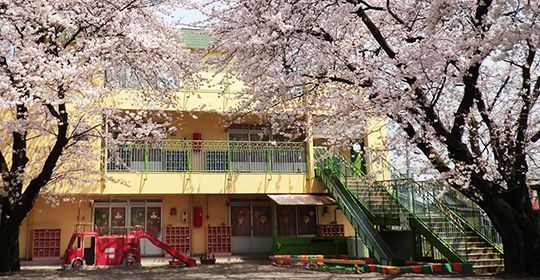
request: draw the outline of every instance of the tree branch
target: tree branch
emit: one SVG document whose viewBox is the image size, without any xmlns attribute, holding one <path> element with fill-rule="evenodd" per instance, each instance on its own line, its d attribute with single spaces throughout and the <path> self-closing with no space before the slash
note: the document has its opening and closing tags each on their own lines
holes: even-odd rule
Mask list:
<svg viewBox="0 0 540 280">
<path fill-rule="evenodd" d="M 28 213 L 31 209 L 35 199 L 43 187 L 49 182 L 66 145 L 68 144 L 69 139 L 67 138 L 68 124 L 68 115 L 65 103 L 61 102 L 58 106 L 58 110 L 60 118 L 57 123 L 58 134 L 55 143 L 50 151 L 40 172 L 37 177 L 30 181 L 20 200 L 20 204 L 15 205 L 15 211 L 21 211 L 21 213 Z M 58 88 L 58 96 L 61 101 L 65 98 L 65 90 L 61 84 Z M 20 223 L 24 219 L 25 215 L 20 215 L 20 221 L 12 221 Z"/>
<path fill-rule="evenodd" d="M 386 8 L 388 12 L 398 23 L 402 24 L 406 23 L 400 18 L 391 10 L 390 5 L 390 0 L 387 0 L 386 3 Z"/>
<path fill-rule="evenodd" d="M 0 172 L 3 176 L 3 174 L 7 174 L 9 172 L 8 165 L 2 152 L 1 150 L 0 153 Z"/>
<path fill-rule="evenodd" d="M 461 139 L 464 130 L 465 120 L 470 112 L 470 110 L 474 103 L 474 99 L 479 93 L 477 86 L 477 83 L 479 75 L 480 63 L 475 63 L 469 67 L 463 77 L 465 87 L 463 96 L 457 110 L 454 115 L 454 122 L 451 131 L 452 136 L 458 139 Z M 478 51 L 475 52 L 478 54 Z"/>
<path fill-rule="evenodd" d="M 363 8 L 359 8 L 358 10 L 354 12 L 356 15 L 360 17 L 372 35 L 378 43 L 388 56 L 389 58 L 394 59 L 396 56 L 396 54 L 389 45 L 377 26 L 375 24 L 365 12 Z"/>
<path fill-rule="evenodd" d="M 411 123 L 398 116 L 389 116 L 393 119 L 399 123 L 409 139 L 417 146 L 428 159 L 435 168 L 441 173 L 447 172 L 451 170 L 444 161 L 442 157 L 428 141 L 424 138 L 417 135 L 417 132 Z"/>
</svg>

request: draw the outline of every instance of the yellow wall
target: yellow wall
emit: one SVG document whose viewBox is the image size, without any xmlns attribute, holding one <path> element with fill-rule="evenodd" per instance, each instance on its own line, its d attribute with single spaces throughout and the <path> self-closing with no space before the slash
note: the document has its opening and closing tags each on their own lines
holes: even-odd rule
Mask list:
<svg viewBox="0 0 540 280">
<path fill-rule="evenodd" d="M 94 196 L 93 199 L 123 198 L 161 198 L 163 210 L 162 226 L 188 226 L 191 230 L 191 254 L 201 254 L 206 252 L 206 226 L 230 226 L 228 196 L 224 195 L 200 194 L 202 195 L 172 195 L 150 196 Z M 51 204 L 42 199 L 38 200 L 34 208 L 22 225 L 20 235 L 20 257 L 27 259 L 32 258 L 32 235 L 34 229 L 50 229 L 61 228 L 60 253 L 63 254 L 75 229 L 75 225 L 79 223 L 93 223 L 92 203 L 89 197 L 80 197 L 71 199 L 73 201 L 62 201 L 57 205 Z M 319 224 L 329 224 L 335 221 L 337 216 L 337 224 L 345 224 L 345 236 L 354 236 L 354 231 L 340 210 L 335 211 L 336 205 L 329 205 L 327 213 L 323 214 L 322 206 L 318 206 L 318 216 Z M 203 215 L 203 227 L 193 227 L 193 207 L 202 207 Z M 185 210 L 188 214 L 186 222 L 182 221 L 182 214 Z M 176 215 L 171 215 L 171 208 L 176 208 Z"/>
<path fill-rule="evenodd" d="M 367 161 L 368 169 L 368 173 L 375 176 L 376 180 L 390 180 L 391 178 L 389 171 L 386 165 L 388 158 L 386 146 L 387 132 L 387 128 L 386 119 L 382 118 L 380 119 L 373 119 L 370 123 L 370 132 L 365 138 L 366 143 L 365 143 L 368 148 L 368 156 Z"/>
<path fill-rule="evenodd" d="M 238 93 L 243 89 L 243 85 L 239 80 L 230 78 L 224 80 L 224 73 L 214 73 L 210 71 L 199 72 L 204 82 L 199 86 L 195 88 L 184 87 L 172 94 L 177 102 L 174 106 L 163 107 L 162 104 L 155 104 L 155 106 L 151 106 L 143 109 L 155 110 L 159 109 L 170 110 L 190 111 L 225 112 L 238 105 L 241 97 Z M 103 105 L 121 109 L 141 109 L 141 104 L 140 99 L 137 94 L 137 90 L 131 89 L 119 88 L 117 89 L 111 89 L 116 93 Z"/>
<path fill-rule="evenodd" d="M 324 191 L 322 184 L 317 181 L 307 181 L 305 173 L 292 174 L 284 173 L 269 174 L 243 173 L 149 173 L 142 174 L 125 173 L 109 173 L 110 177 L 114 178 L 116 181 L 108 181 L 102 191 L 97 188 L 84 190 L 85 193 L 120 194 L 230 194 L 299 193 L 319 193 Z"/>
<path fill-rule="evenodd" d="M 341 209 L 338 209 L 337 205 L 327 205 L 328 211 L 327 213 L 323 213 L 323 206 L 318 206 L 318 224 L 330 224 L 335 222 L 338 224 L 344 224 L 344 230 L 345 236 L 354 236 L 355 232 L 353 227 L 348 221 Z"/>
<path fill-rule="evenodd" d="M 226 204 L 228 199 L 227 196 L 213 195 L 181 195 L 177 196 L 165 196 L 163 200 L 163 225 L 182 226 L 189 226 L 191 230 L 191 254 L 201 254 L 206 252 L 206 227 L 210 226 L 229 225 L 228 208 Z M 203 227 L 193 227 L 193 207 L 202 207 L 203 211 Z M 187 211 L 188 215 L 188 219 L 186 223 L 182 222 L 182 211 Z M 177 209 L 177 215 L 173 216 L 170 215 L 170 210 L 173 206 Z"/>
<path fill-rule="evenodd" d="M 92 223 L 92 210 L 90 201 L 86 198 L 82 197 L 65 202 L 64 198 L 60 197 L 58 206 L 54 206 L 49 202 L 45 201 L 43 198 L 39 198 L 36 202 L 33 209 L 23 222 L 19 237 L 20 247 L 19 256 L 25 259 L 32 257 L 33 229 L 61 229 L 60 255 L 62 256 L 75 229 L 75 225 L 81 223 Z"/>
</svg>

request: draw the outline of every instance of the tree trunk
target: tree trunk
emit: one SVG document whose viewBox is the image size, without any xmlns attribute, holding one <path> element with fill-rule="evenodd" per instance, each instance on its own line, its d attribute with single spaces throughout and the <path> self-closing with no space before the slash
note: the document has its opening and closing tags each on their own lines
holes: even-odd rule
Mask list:
<svg viewBox="0 0 540 280">
<path fill-rule="evenodd" d="M 489 216 L 502 239 L 504 251 L 504 255 L 505 273 L 512 274 L 527 274 L 540 275 L 540 221 L 538 213 L 534 213 L 530 210 L 528 211 L 521 209 L 521 211 L 511 208 L 506 201 L 499 197 L 490 199 L 490 201 L 486 201 L 482 207 Z"/>
<path fill-rule="evenodd" d="M 8 273 L 18 271 L 20 270 L 19 249 L 19 235 L 20 225 L 18 224 L 15 226 L 7 227 L 1 230 L 0 231 L 0 273 Z"/>
</svg>

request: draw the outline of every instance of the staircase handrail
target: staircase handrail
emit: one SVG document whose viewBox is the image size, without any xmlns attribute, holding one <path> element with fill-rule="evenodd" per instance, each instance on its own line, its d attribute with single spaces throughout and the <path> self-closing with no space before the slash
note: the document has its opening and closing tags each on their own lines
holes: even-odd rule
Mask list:
<svg viewBox="0 0 540 280">
<path fill-rule="evenodd" d="M 364 236 L 360 235 L 364 243 L 368 248 L 372 252 L 379 263 L 384 264 L 384 263 L 389 264 L 393 258 L 392 254 L 390 250 L 386 245 L 380 236 L 374 236 L 369 232 L 373 230 L 373 226 L 370 224 L 367 226 L 371 228 L 371 230 L 366 228 L 363 232 Z M 331 179 L 331 175 L 327 169 L 323 166 L 321 166 L 322 161 L 317 161 L 316 164 L 318 168 L 316 169 L 316 173 L 321 180 L 325 185 L 330 190 L 339 206 L 342 207 L 345 213 L 347 212 L 352 213 L 355 212 L 344 202 L 345 198 L 340 196 L 336 191 L 337 189 L 336 183 Z M 349 188 L 343 188 L 351 198 L 357 196 L 351 192 Z M 351 221 L 352 223 L 356 223 L 360 226 L 362 223 L 359 221 Z M 354 219 L 351 213 L 351 220 Z M 364 221 L 369 223 L 369 220 Z M 367 234 L 370 234 L 368 238 Z"/>
<path fill-rule="evenodd" d="M 461 219 L 462 223 L 466 224 L 470 228 L 482 238 L 492 246 L 503 255 L 504 250 L 500 243 L 495 240 L 499 239 L 500 241 L 500 236 L 494 227 L 491 223 L 491 221 L 487 215 L 484 210 L 471 200 L 463 196 L 466 199 L 473 204 L 474 207 L 467 209 L 471 209 L 473 211 L 479 212 L 478 218 L 484 219 L 488 221 L 490 225 L 483 225 L 485 226 L 477 225 L 472 223 L 461 213 L 453 207 L 451 205 L 445 204 L 448 209 L 453 212 Z M 483 228 L 480 227 L 487 227 L 495 231 L 495 234 L 487 234 Z M 418 182 L 417 182 L 417 185 L 424 186 Z M 438 181 L 434 181 L 442 184 L 444 183 Z"/>
<path fill-rule="evenodd" d="M 435 197 L 431 197 L 431 193 L 427 192 L 427 196 L 431 199 L 431 203 L 436 205 L 438 210 L 441 212 L 441 218 L 444 218 L 446 222 L 445 224 L 450 226 L 457 231 L 462 239 L 464 240 L 466 249 L 465 254 L 465 260 L 468 260 L 468 244 L 465 228 L 460 222 L 456 223 L 455 219 L 450 219 L 449 216 L 453 217 L 454 213 L 450 211 L 439 201 Z M 425 220 L 426 218 L 417 214 L 413 201 L 413 207 L 404 204 L 399 198 L 395 192 L 395 186 L 393 193 L 384 186 L 383 181 L 374 181 L 374 184 L 377 185 L 387 191 L 390 196 L 394 199 L 420 222 L 424 224 L 424 227 L 440 240 L 444 246 L 455 253 L 455 249 L 440 238 L 440 233 L 434 232 Z M 355 177 L 362 178 L 366 177 L 365 173 L 364 173 L 338 153 L 331 153 L 334 157 L 334 159 L 338 159 L 343 166 L 349 171 L 351 171 L 351 175 L 355 175 Z M 339 172 L 340 177 L 344 177 L 343 172 L 338 168 L 334 168 L 333 172 Z M 320 155 L 320 151 L 326 150 L 319 147 L 315 153 L 315 158 Z M 367 188 L 372 188 L 372 184 L 366 184 Z M 389 182 L 395 183 L 397 180 L 390 180 Z M 342 181 L 346 186 L 346 180 L 342 179 Z M 431 220 L 431 216 L 426 219 Z M 320 159 L 316 161 L 319 163 Z"/>
<path fill-rule="evenodd" d="M 484 233 L 484 230 L 480 229 L 467 220 L 462 214 L 455 210 L 445 203 L 437 203 L 446 209 L 444 210 L 451 213 L 450 217 L 458 219 L 460 224 L 463 224 L 467 227 L 471 229 L 482 238 L 501 253 L 503 253 L 503 248 L 494 240 L 498 236 L 493 236 L 491 237 Z M 396 174 L 399 176 L 400 180 L 404 180 L 416 187 L 430 194 L 436 199 L 430 190 L 425 187 L 424 185 L 409 177 L 402 173 L 389 162 L 385 158 L 380 158 L 385 167 L 389 169 L 393 175 Z M 487 217 L 487 214 L 475 203 L 471 200 L 468 200 L 475 206 L 475 210 L 479 212 Z M 493 225 L 489 226 L 494 229 Z M 488 221 L 491 223 L 488 216 Z"/>
</svg>

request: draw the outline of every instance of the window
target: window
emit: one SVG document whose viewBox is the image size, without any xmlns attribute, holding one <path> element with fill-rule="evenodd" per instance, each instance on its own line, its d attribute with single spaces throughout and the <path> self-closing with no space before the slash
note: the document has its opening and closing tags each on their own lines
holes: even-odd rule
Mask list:
<svg viewBox="0 0 540 280">
<path fill-rule="evenodd" d="M 229 140 L 234 141 L 266 141 L 270 140 L 269 134 L 267 129 L 263 127 L 259 126 L 249 125 L 231 125 L 228 129 L 229 136 Z"/>
<path fill-rule="evenodd" d="M 188 169 L 187 154 L 186 152 L 182 151 L 165 151 L 165 160 L 163 163 L 163 169 L 166 171 L 184 171 Z"/>
<path fill-rule="evenodd" d="M 108 228 L 109 226 L 109 208 L 107 207 L 96 207 L 94 210 L 94 224 L 99 228 Z"/>
<path fill-rule="evenodd" d="M 226 151 L 207 151 L 206 154 L 206 160 L 207 170 L 210 171 L 221 171 L 228 170 L 228 166 L 227 153 Z"/>
<path fill-rule="evenodd" d="M 253 206 L 253 236 L 271 236 L 272 232 L 271 219 L 272 218 L 271 211 L 271 206 Z"/>
<path fill-rule="evenodd" d="M 251 236 L 251 206 L 231 206 L 231 220 L 232 236 Z"/>
<path fill-rule="evenodd" d="M 278 206 L 277 209 L 278 232 L 278 235 L 287 236 L 296 235 L 296 227 L 297 223 L 296 219 L 295 206 Z"/>
<path fill-rule="evenodd" d="M 315 206 L 298 206 L 296 210 L 297 210 L 298 231 L 298 235 L 309 235 L 316 234 L 316 210 Z"/>
<path fill-rule="evenodd" d="M 81 236 L 77 236 L 72 244 L 72 249 L 80 249 L 81 247 L 82 242 L 81 241 Z"/>
<path fill-rule="evenodd" d="M 132 150 L 131 145 L 125 144 L 120 144 L 113 148 L 109 148 L 107 155 L 108 159 L 107 164 L 107 170 L 126 170 L 131 167 L 132 163 Z"/>
<path fill-rule="evenodd" d="M 277 217 L 278 235 L 283 236 L 310 235 L 315 235 L 317 222 L 316 206 L 310 205 L 288 206 L 283 206 L 279 205 L 277 208 Z"/>
</svg>

